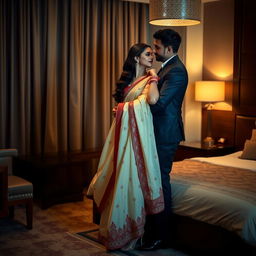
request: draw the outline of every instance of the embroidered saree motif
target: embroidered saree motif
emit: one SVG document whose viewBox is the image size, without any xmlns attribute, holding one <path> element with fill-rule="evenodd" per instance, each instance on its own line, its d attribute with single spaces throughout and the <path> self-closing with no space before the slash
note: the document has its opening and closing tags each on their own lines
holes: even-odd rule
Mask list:
<svg viewBox="0 0 256 256">
<path fill-rule="evenodd" d="M 148 214 L 152 214 L 157 213 L 161 210 L 164 203 L 163 198 L 162 189 L 160 188 L 159 194 L 161 195 L 160 197 L 154 200 L 152 200 L 150 194 L 151 196 L 152 189 L 149 185 L 147 181 L 147 176 L 142 149 L 139 134 L 137 123 L 135 115 L 133 102 L 129 102 L 129 122 L 131 134 L 133 148 L 137 167 L 138 171 L 138 175 L 142 189 L 143 194 L 145 203 L 146 213 Z"/>
<path fill-rule="evenodd" d="M 93 196 L 95 202 L 101 211 L 101 218 L 99 230 L 99 238 L 107 248 L 112 250 L 121 248 L 129 242 L 144 235 L 145 214 L 153 214 L 161 212 L 164 208 L 164 202 L 161 184 L 161 179 L 159 163 L 156 149 L 153 126 L 151 111 L 146 101 L 146 96 L 141 93 L 147 84 L 149 77 L 144 77 L 137 81 L 132 86 L 125 98 L 124 103 L 118 104 L 118 107 L 115 120 L 113 122 L 106 140 L 101 156 L 97 172 L 90 185 L 87 194 Z"/>
<path fill-rule="evenodd" d="M 144 232 L 145 218 L 141 217 L 145 216 L 145 212 L 143 208 L 142 209 L 141 216 L 139 216 L 138 216 L 136 220 L 133 219 L 127 215 L 126 216 L 126 224 L 122 227 L 124 228 L 118 228 L 114 222 L 110 225 L 108 232 L 108 236 L 106 237 L 99 235 L 99 240 L 103 242 L 103 243 L 109 250 L 113 250 L 118 248 L 122 248 L 127 242 L 127 241 L 132 240 L 137 237 L 141 237 L 142 236 Z"/>
</svg>

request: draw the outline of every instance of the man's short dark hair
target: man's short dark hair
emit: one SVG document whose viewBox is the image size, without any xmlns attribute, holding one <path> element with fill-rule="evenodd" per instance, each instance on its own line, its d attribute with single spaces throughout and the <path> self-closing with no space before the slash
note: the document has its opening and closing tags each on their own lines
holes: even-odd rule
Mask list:
<svg viewBox="0 0 256 256">
<path fill-rule="evenodd" d="M 172 46 L 173 52 L 176 53 L 177 53 L 181 42 L 181 36 L 175 31 L 171 29 L 161 29 L 163 30 L 158 30 L 158 31 L 154 33 L 153 37 L 156 39 L 161 40 L 162 44 L 166 47 L 168 46 Z"/>
</svg>

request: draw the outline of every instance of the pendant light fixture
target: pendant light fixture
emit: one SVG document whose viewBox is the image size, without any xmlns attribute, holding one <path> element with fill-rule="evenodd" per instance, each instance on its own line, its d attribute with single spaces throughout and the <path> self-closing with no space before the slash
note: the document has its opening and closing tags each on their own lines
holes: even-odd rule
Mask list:
<svg viewBox="0 0 256 256">
<path fill-rule="evenodd" d="M 166 26 L 185 26 L 196 25 L 200 23 L 201 17 L 201 0 L 149 0 L 149 12 L 150 16 L 149 23 L 153 25 Z"/>
</svg>

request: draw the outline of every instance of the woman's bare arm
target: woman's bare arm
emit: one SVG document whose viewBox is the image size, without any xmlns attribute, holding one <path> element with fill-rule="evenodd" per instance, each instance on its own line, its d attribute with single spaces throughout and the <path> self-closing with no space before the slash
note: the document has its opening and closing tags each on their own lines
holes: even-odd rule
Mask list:
<svg viewBox="0 0 256 256">
<path fill-rule="evenodd" d="M 151 78 L 149 80 L 147 96 L 146 98 L 148 103 L 151 105 L 155 105 L 159 98 L 159 93 L 157 85 L 158 81 L 158 77 L 156 73 L 155 69 L 150 69 L 147 73 L 151 75 Z"/>
</svg>

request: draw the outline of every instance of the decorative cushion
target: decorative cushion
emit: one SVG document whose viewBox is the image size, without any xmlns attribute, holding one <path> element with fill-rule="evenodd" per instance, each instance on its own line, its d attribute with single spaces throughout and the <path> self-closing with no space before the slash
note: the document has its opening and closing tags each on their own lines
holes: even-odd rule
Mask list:
<svg viewBox="0 0 256 256">
<path fill-rule="evenodd" d="M 244 159 L 255 160 L 256 160 L 256 141 L 248 140 L 246 140 L 242 154 L 240 158 Z"/>
<path fill-rule="evenodd" d="M 10 175 L 12 176 L 8 176 L 8 200 L 15 200 L 28 198 L 32 198 L 33 196 L 33 187 L 32 183 L 28 181 L 17 176 L 16 176 Z"/>
</svg>

